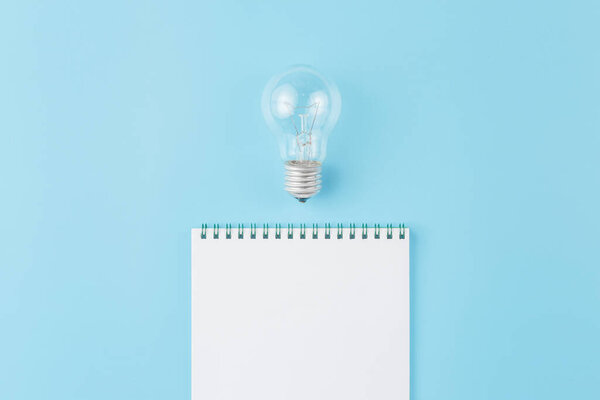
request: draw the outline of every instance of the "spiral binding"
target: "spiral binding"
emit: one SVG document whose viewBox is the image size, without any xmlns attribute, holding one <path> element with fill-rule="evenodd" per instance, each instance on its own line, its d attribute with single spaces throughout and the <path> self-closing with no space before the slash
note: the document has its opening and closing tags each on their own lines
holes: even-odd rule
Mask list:
<svg viewBox="0 0 600 400">
<path fill-rule="evenodd" d="M 376 239 L 394 239 L 394 229 L 397 228 L 398 232 L 397 238 L 402 240 L 406 238 L 405 224 L 399 224 L 397 227 L 392 224 L 386 224 L 382 236 L 382 228 L 380 224 L 375 224 L 371 226 L 363 222 L 360 228 L 358 237 L 364 239 L 369 239 L 369 228 L 373 228 L 373 237 Z M 274 239 L 282 239 L 282 224 L 275 224 L 275 229 L 270 231 L 268 224 L 263 224 L 262 233 L 262 239 L 270 239 L 270 233 L 274 232 Z M 348 239 L 354 239 L 357 237 L 356 224 L 352 223 L 347 226 L 348 230 Z M 312 224 L 312 230 L 308 237 L 314 239 L 319 239 L 319 224 Z M 327 222 L 324 226 L 324 239 L 331 239 L 331 224 Z M 344 225 L 338 222 L 337 227 L 337 239 L 344 239 Z M 225 239 L 232 239 L 232 224 L 225 224 Z M 238 224 L 237 235 L 238 239 L 244 239 L 245 228 L 243 224 Z M 250 224 L 250 239 L 256 239 L 257 235 L 257 224 Z M 219 224 L 213 224 L 213 239 L 220 239 L 220 229 Z M 287 239 L 294 239 L 294 224 L 288 224 L 287 229 Z M 300 239 L 306 239 L 306 224 L 299 224 L 299 234 Z M 208 224 L 201 224 L 201 239 L 207 239 Z"/>
</svg>

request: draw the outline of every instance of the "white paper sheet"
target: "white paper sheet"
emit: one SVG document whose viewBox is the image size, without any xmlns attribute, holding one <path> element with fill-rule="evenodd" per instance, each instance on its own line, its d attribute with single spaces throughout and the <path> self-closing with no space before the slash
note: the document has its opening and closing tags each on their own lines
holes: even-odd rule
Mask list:
<svg viewBox="0 0 600 400">
<path fill-rule="evenodd" d="M 213 229 L 207 229 L 206 239 L 201 239 L 201 229 L 192 229 L 192 400 L 409 400 L 409 230 L 403 240 L 399 239 L 399 230 L 395 227 L 392 239 L 386 239 L 386 229 L 381 229 L 381 239 L 374 239 L 374 229 L 369 229 L 367 240 L 361 237 L 362 229 L 356 229 L 356 239 L 349 239 L 349 229 L 344 229 L 344 239 L 337 239 L 337 229 L 331 229 L 331 239 L 324 239 L 324 229 L 319 229 L 318 239 L 312 239 L 312 228 L 306 228 L 306 239 L 300 239 L 300 229 L 294 229 L 294 239 L 287 239 L 287 229 L 282 229 L 282 239 L 276 239 L 274 230 L 269 228 L 269 239 L 263 239 L 263 229 L 257 229 L 256 239 L 250 239 L 250 229 L 246 227 L 244 239 L 238 239 L 237 229 L 232 229 L 232 239 L 225 239 L 225 229 L 220 228 L 220 239 L 213 239 Z"/>
</svg>

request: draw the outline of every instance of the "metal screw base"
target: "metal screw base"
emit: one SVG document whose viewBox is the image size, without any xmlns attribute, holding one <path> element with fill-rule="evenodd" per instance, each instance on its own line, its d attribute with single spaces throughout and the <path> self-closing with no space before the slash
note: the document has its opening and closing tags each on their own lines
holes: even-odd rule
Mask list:
<svg viewBox="0 0 600 400">
<path fill-rule="evenodd" d="M 290 194 L 303 203 L 310 198 L 319 192 L 321 188 L 321 163 L 317 161 L 288 161 L 285 163 L 286 175 L 285 188 Z"/>
</svg>

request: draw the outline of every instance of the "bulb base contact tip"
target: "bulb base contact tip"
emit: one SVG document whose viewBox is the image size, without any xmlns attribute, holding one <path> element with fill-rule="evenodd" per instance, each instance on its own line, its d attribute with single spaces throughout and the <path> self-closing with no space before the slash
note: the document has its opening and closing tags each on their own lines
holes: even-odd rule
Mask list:
<svg viewBox="0 0 600 400">
<path fill-rule="evenodd" d="M 288 193 L 289 193 L 302 203 L 304 203 L 319 192 L 321 188 L 321 162 L 315 161 L 286 161 L 285 166 L 286 172 L 285 187 Z"/>
</svg>

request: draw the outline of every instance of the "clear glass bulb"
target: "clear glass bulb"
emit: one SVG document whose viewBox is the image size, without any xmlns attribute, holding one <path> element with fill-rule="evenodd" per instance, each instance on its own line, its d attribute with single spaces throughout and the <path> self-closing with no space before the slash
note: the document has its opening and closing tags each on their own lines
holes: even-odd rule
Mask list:
<svg viewBox="0 0 600 400">
<path fill-rule="evenodd" d="M 326 155 L 327 140 L 338 119 L 341 109 L 341 97 L 335 84 L 329 81 L 311 67 L 301 65 L 292 67 L 283 73 L 272 78 L 265 87 L 262 99 L 262 111 L 267 124 L 278 140 L 281 156 L 285 163 L 286 173 L 286 190 L 302 203 L 319 192 L 321 185 L 321 167 Z"/>
</svg>

